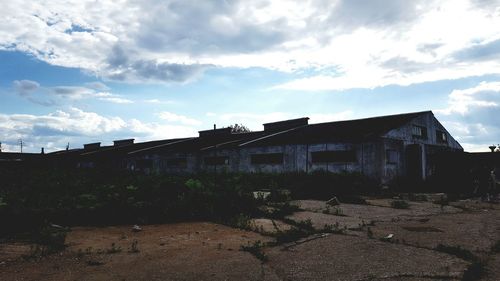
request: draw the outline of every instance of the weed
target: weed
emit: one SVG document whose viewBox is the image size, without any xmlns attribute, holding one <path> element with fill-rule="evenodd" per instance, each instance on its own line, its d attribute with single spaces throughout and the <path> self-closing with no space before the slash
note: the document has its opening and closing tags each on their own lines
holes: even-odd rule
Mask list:
<svg viewBox="0 0 500 281">
<path fill-rule="evenodd" d="M 407 201 L 403 200 L 395 200 L 391 202 L 391 207 L 397 209 L 408 209 L 409 207 L 409 205 Z"/>
<path fill-rule="evenodd" d="M 276 241 L 277 244 L 282 244 L 292 242 L 301 239 L 301 238 L 309 236 L 312 232 L 301 229 L 296 227 L 292 227 L 291 229 L 284 231 L 279 231 L 274 234 Z"/>
<path fill-rule="evenodd" d="M 335 207 L 337 208 L 334 208 L 333 214 L 337 216 L 345 216 L 342 209 L 339 207 Z"/>
<path fill-rule="evenodd" d="M 85 249 L 85 254 L 88 255 L 92 254 L 92 247 L 89 247 Z"/>
<path fill-rule="evenodd" d="M 39 260 L 39 259 L 47 254 L 46 248 L 43 246 L 37 244 L 35 245 L 31 245 L 29 254 L 22 255 L 22 258 L 25 260 Z"/>
<path fill-rule="evenodd" d="M 312 221 L 309 219 L 305 220 L 304 220 L 297 222 L 294 223 L 298 228 L 303 229 L 307 231 L 313 231 L 314 229 L 313 224 L 312 226 Z"/>
<path fill-rule="evenodd" d="M 343 228 L 345 229 L 340 228 L 340 226 L 338 222 L 334 223 L 336 224 L 325 224 L 322 230 L 323 232 L 330 233 L 341 234 L 345 232 L 346 231 L 346 227 Z"/>
<path fill-rule="evenodd" d="M 260 240 L 256 241 L 252 244 L 248 243 L 247 247 L 242 245 L 240 248 L 241 251 L 245 251 L 250 253 L 253 255 L 262 262 L 266 262 L 268 259 L 268 258 L 262 250 L 262 248 L 266 245 L 264 245 Z"/>
<path fill-rule="evenodd" d="M 116 246 L 115 242 L 114 244 L 113 242 L 111 245 L 111 248 L 107 249 L 106 252 L 108 254 L 113 254 L 121 252 L 122 250 L 120 246 Z"/>
<path fill-rule="evenodd" d="M 251 230 L 252 228 L 251 221 L 251 217 L 247 215 L 240 213 L 229 221 L 229 225 L 234 227 L 237 228 L 248 230 Z"/>
<path fill-rule="evenodd" d="M 374 235 L 370 227 L 368 227 L 367 230 L 367 234 L 368 238 L 372 239 Z"/>
<path fill-rule="evenodd" d="M 282 219 L 286 216 L 298 211 L 299 207 L 293 204 L 288 203 L 290 202 L 287 202 L 283 203 L 276 203 L 271 205 L 274 209 L 270 212 L 265 215 L 268 217 L 274 219 Z"/>
<path fill-rule="evenodd" d="M 138 247 L 138 240 L 134 239 L 131 244 L 131 246 L 129 250 L 129 253 L 139 253 L 140 251 Z"/>
<path fill-rule="evenodd" d="M 44 226 L 34 233 L 32 233 L 33 239 L 36 244 L 30 246 L 30 253 L 26 255 L 23 255 L 23 258 L 27 260 L 34 259 L 39 259 L 44 256 L 55 253 L 61 251 L 65 248 L 65 241 L 66 235 L 68 230 L 63 228 L 58 228 L 50 226 Z"/>
<path fill-rule="evenodd" d="M 447 197 L 445 196 L 441 196 L 439 200 L 438 200 L 433 203 L 440 205 L 441 210 L 443 210 L 445 206 L 448 206 L 449 205 L 449 201 Z"/>
<path fill-rule="evenodd" d="M 99 266 L 104 264 L 104 262 L 95 260 L 88 260 L 87 263 L 87 265 L 92 266 Z"/>
</svg>

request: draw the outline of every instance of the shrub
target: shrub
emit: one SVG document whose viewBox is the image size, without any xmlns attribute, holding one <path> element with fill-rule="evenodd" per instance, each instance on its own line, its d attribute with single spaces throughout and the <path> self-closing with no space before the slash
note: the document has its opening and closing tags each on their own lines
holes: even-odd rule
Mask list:
<svg viewBox="0 0 500 281">
<path fill-rule="evenodd" d="M 290 202 L 285 202 L 283 203 L 279 203 L 271 204 L 269 205 L 273 208 L 271 212 L 266 213 L 265 216 L 266 216 L 273 219 L 282 219 L 286 216 L 298 211 L 299 209 L 300 208 L 296 205 L 288 203 Z"/>
<path fill-rule="evenodd" d="M 252 229 L 251 224 L 251 217 L 247 216 L 249 215 L 242 214 L 238 214 L 238 215 L 231 219 L 230 219 L 228 224 L 233 227 L 239 228 L 241 229 L 250 230 Z"/>
<path fill-rule="evenodd" d="M 262 250 L 262 249 L 264 246 L 264 244 L 259 240 L 257 241 L 256 241 L 252 244 L 248 243 L 248 245 L 244 246 L 242 245 L 240 248 L 241 251 L 245 251 L 250 253 L 253 255 L 258 259 L 263 262 L 265 262 L 269 259 L 268 258 Z"/>
<path fill-rule="evenodd" d="M 397 209 L 408 209 L 409 207 L 409 203 L 404 200 L 395 200 L 391 202 L 391 207 Z"/>
<path fill-rule="evenodd" d="M 134 239 L 131 244 L 131 246 L 129 250 L 129 253 L 139 253 L 140 251 L 138 247 L 138 240 Z"/>
<path fill-rule="evenodd" d="M 118 253 L 122 251 L 121 247 L 115 245 L 117 244 L 113 243 L 112 243 L 110 248 L 106 250 L 107 255 L 108 254 L 111 254 Z"/>
<path fill-rule="evenodd" d="M 279 231 L 275 234 L 274 235 L 276 239 L 276 243 L 279 244 L 287 243 L 299 240 L 300 239 L 309 236 L 311 233 L 311 231 L 304 230 L 297 227 L 293 227 L 288 230 L 284 231 Z"/>
</svg>

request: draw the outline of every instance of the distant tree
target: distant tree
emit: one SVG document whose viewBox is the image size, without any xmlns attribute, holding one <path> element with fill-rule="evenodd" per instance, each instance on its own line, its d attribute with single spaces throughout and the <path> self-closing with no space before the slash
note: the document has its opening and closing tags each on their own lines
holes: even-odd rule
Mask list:
<svg viewBox="0 0 500 281">
<path fill-rule="evenodd" d="M 241 124 L 235 124 L 233 125 L 229 125 L 229 128 L 231 128 L 231 132 L 234 133 L 244 133 L 251 132 L 251 130 L 247 127 Z"/>
<path fill-rule="evenodd" d="M 489 148 L 491 151 L 492 152 L 500 152 L 500 144 L 496 145 L 498 146 L 493 145 L 489 146 Z"/>
</svg>

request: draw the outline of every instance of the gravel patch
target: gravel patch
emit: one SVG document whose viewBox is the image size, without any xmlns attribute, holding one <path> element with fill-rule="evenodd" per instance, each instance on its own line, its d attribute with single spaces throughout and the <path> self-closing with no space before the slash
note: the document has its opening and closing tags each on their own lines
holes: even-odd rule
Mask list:
<svg viewBox="0 0 500 281">
<path fill-rule="evenodd" d="M 473 213 L 449 214 L 437 216 L 432 216 L 425 219 L 408 221 L 388 222 L 380 222 L 371 227 L 373 233 L 375 238 L 384 237 L 390 233 L 394 234 L 394 239 L 407 244 L 427 248 L 434 248 L 439 244 L 451 246 L 460 246 L 468 250 L 479 254 L 489 251 L 491 247 L 495 242 L 500 240 L 500 211 L 489 210 Z"/>
<path fill-rule="evenodd" d="M 88 281 L 103 280 L 268 280 L 279 280 L 274 273 L 250 253 L 239 250 L 241 245 L 251 244 L 258 240 L 265 242 L 273 239 L 258 234 L 211 223 L 181 223 L 177 224 L 153 225 L 142 226 L 142 232 L 131 232 L 131 226 L 73 228 L 67 238 L 68 249 L 62 253 L 45 257 L 38 261 L 27 261 L 20 260 L 2 265 L 0 270 L 1 280 L 84 280 Z M 138 252 L 130 253 L 130 247 L 134 240 L 138 240 Z M 107 252 L 113 242 L 119 250 L 112 253 Z M 91 254 L 86 254 L 85 249 L 90 249 Z"/>
<path fill-rule="evenodd" d="M 298 245 L 285 251 L 275 248 L 268 251 L 270 259 L 270 265 L 283 280 L 368 280 L 378 278 L 392 278 L 396 280 L 403 280 L 397 276 L 413 277 L 417 280 L 424 280 L 428 277 L 447 277 L 460 278 L 468 263 L 458 258 L 434 251 L 383 242 L 377 240 L 341 235 L 329 235 L 329 236 Z"/>
<path fill-rule="evenodd" d="M 361 227 L 365 223 L 362 219 L 345 216 L 339 216 L 307 211 L 302 212 L 297 212 L 285 218 L 298 222 L 308 220 L 310 220 L 314 228 L 319 230 L 324 228 L 326 224 L 327 225 L 338 225 L 339 228 L 344 229 L 353 229 Z"/>
<path fill-rule="evenodd" d="M 268 234 L 272 234 L 276 233 L 280 231 L 285 231 L 289 230 L 293 227 L 292 226 L 283 222 L 279 220 L 275 220 L 263 218 L 258 218 L 260 219 L 252 219 L 250 222 L 252 229 L 260 233 Z"/>
<path fill-rule="evenodd" d="M 343 215 L 350 217 L 357 218 L 367 223 L 374 221 L 389 221 L 408 220 L 417 217 L 423 217 L 427 216 L 462 212 L 461 209 L 450 206 L 442 206 L 428 202 L 409 202 L 410 207 L 407 209 L 397 209 L 389 207 L 392 200 L 390 199 L 374 199 L 369 201 L 376 205 L 342 204 L 329 208 L 340 208 Z M 328 207 L 325 201 L 311 200 L 297 200 L 293 202 L 303 210 L 314 212 L 323 213 Z"/>
</svg>

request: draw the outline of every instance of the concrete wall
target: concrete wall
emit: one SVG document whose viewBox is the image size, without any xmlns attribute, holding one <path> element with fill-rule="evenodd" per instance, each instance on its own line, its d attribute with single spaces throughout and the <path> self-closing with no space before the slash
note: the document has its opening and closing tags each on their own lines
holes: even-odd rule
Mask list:
<svg viewBox="0 0 500 281">
<path fill-rule="evenodd" d="M 317 144 L 309 145 L 309 149 L 308 166 L 309 171 L 314 171 L 321 170 L 338 173 L 343 171 L 352 172 L 361 172 L 361 166 L 363 154 L 360 148 L 360 145 L 356 145 L 348 143 L 327 143 L 323 144 Z M 356 158 L 356 162 L 337 162 L 317 163 L 313 163 L 312 158 L 312 153 L 321 151 L 354 151 Z"/>
<path fill-rule="evenodd" d="M 422 167 L 421 166 L 423 179 L 429 176 L 432 169 L 429 165 L 428 156 L 435 151 L 440 150 L 463 150 L 459 143 L 457 142 L 434 116 L 433 114 L 429 112 L 412 120 L 399 128 L 390 131 L 383 136 L 386 149 L 395 148 L 390 143 L 398 142 L 397 147 L 402 153 L 400 160 L 402 163 L 396 166 L 389 164 L 384 168 L 385 172 L 383 179 L 388 180 L 391 174 L 399 176 L 404 176 L 406 173 L 406 163 L 405 150 L 408 145 L 416 144 L 420 145 L 421 149 Z M 413 136 L 413 128 L 415 125 L 427 128 L 427 138 L 421 138 Z M 436 130 L 444 132 L 447 138 L 447 142 L 439 142 L 437 139 Z"/>
<path fill-rule="evenodd" d="M 296 155 L 295 150 L 290 148 L 289 144 L 287 149 L 286 146 L 275 146 L 255 147 L 241 148 L 239 151 L 239 162 L 238 171 L 243 172 L 254 172 L 277 173 L 289 171 L 294 171 L 296 164 Z M 266 154 L 269 153 L 283 153 L 283 164 L 251 164 L 251 154 Z"/>
<path fill-rule="evenodd" d="M 358 172 L 377 179 L 381 176 L 383 167 L 380 159 L 383 153 L 381 152 L 383 148 L 381 142 L 372 142 L 359 144 L 345 143 L 303 144 L 276 146 L 242 148 L 239 152 L 239 162 L 238 171 L 243 172 L 310 172 L 322 170 L 332 172 Z M 353 150 L 356 156 L 356 161 L 350 162 L 332 162 L 312 163 L 312 152 L 331 151 L 345 151 Z M 283 164 L 251 164 L 251 154 L 264 154 L 267 153 L 284 153 Z"/>
<path fill-rule="evenodd" d="M 362 173 L 373 178 L 380 178 L 383 174 L 383 168 L 382 161 L 384 145 L 380 142 L 358 144 L 347 143 L 303 144 L 298 144 L 278 146 L 246 147 L 230 149 L 220 149 L 216 151 L 212 150 L 195 153 L 183 153 L 172 151 L 165 151 L 161 153 L 152 153 L 127 159 L 127 165 L 128 169 L 139 169 L 138 162 L 146 160 L 150 160 L 152 164 L 151 168 L 141 170 L 145 172 L 180 173 L 213 172 L 260 172 L 271 173 L 294 172 L 310 172 L 322 170 L 332 172 L 357 172 Z M 312 158 L 312 152 L 329 151 L 344 151 L 347 150 L 353 150 L 356 156 L 356 160 L 352 162 L 343 162 L 313 163 Z M 251 159 L 253 154 L 266 154 L 268 153 L 283 153 L 283 162 L 279 164 L 252 164 Z M 228 163 L 223 165 L 207 165 L 203 159 L 213 156 L 223 156 L 228 157 Z M 175 158 L 186 158 L 187 162 L 185 167 L 174 167 L 167 165 L 169 159 Z"/>
<path fill-rule="evenodd" d="M 410 145 L 416 144 L 421 147 L 422 173 L 424 179 L 431 171 L 427 162 L 427 154 L 444 149 L 461 150 L 461 147 L 437 120 L 431 112 L 418 117 L 397 129 L 392 130 L 377 140 L 371 142 L 357 143 L 336 142 L 317 144 L 291 144 L 276 146 L 249 147 L 245 146 L 228 149 L 209 150 L 190 153 L 184 153 L 173 151 L 168 151 L 141 156 L 140 159 L 150 159 L 154 162 L 152 170 L 168 173 L 223 172 L 260 172 L 271 173 L 294 172 L 310 172 L 322 170 L 332 172 L 358 172 L 378 180 L 384 185 L 395 179 L 406 175 L 406 148 Z M 311 154 L 319 151 L 355 151 L 355 161 L 345 162 L 313 163 Z M 252 154 L 266 154 L 268 153 L 283 153 L 283 162 L 278 164 L 256 164 L 251 162 Z M 207 165 L 203 159 L 210 156 L 228 156 L 229 162 L 223 165 Z M 165 164 L 172 158 L 186 158 L 188 164 L 184 167 L 173 167 Z M 427 138 L 420 138 L 413 136 L 413 125 L 425 127 L 427 131 Z M 445 132 L 447 136 L 447 143 L 436 141 L 436 129 Z M 389 154 L 393 156 L 393 160 L 388 159 Z"/>
<path fill-rule="evenodd" d="M 424 145 L 435 145 L 447 148 L 461 150 L 462 148 L 458 142 L 457 142 L 434 116 L 431 112 L 422 115 L 416 118 L 404 125 L 396 129 L 391 130 L 382 137 L 386 138 L 391 139 L 403 140 L 405 145 L 418 143 Z M 428 136 L 426 139 L 415 138 L 412 134 L 413 126 L 415 125 L 425 127 L 427 128 Z M 436 130 L 439 130 L 445 132 L 448 140 L 447 143 L 441 143 L 436 140 Z"/>
</svg>

